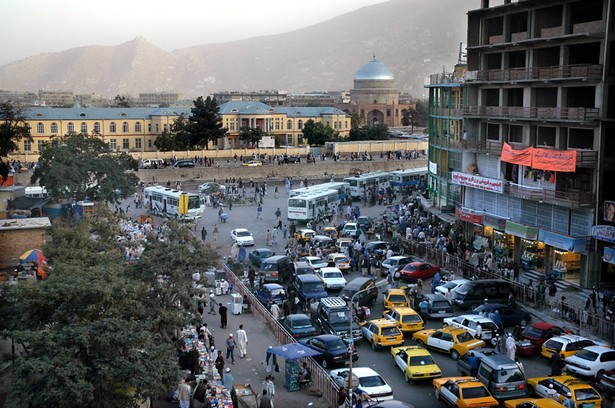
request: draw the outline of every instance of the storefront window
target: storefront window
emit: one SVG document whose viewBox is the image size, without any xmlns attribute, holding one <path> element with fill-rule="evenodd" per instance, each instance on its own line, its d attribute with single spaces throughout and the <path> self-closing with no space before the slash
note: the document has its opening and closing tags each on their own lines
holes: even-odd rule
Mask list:
<svg viewBox="0 0 615 408">
<path fill-rule="evenodd" d="M 521 239 L 521 249 L 522 253 L 521 257 L 522 265 L 525 269 L 542 269 L 544 265 L 543 264 L 544 252 L 545 244 L 539 241 L 534 241 L 525 239 Z"/>
<path fill-rule="evenodd" d="M 581 266 L 581 254 L 555 249 L 553 250 L 553 273 L 559 278 L 569 280 L 578 279 Z"/>
</svg>

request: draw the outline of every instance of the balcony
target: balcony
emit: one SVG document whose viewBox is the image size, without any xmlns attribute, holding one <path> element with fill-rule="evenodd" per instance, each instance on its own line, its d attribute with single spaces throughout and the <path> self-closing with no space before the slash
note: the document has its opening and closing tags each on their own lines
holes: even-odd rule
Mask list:
<svg viewBox="0 0 615 408">
<path fill-rule="evenodd" d="M 512 120 L 538 120 L 543 121 L 585 123 L 589 124 L 597 122 L 599 114 L 599 109 L 595 108 L 583 108 L 575 107 L 567 108 L 545 107 L 511 107 L 489 106 L 466 106 L 464 109 L 464 116 L 470 118 L 482 118 Z"/>
<path fill-rule="evenodd" d="M 580 79 L 587 80 L 593 80 L 597 81 L 601 80 L 603 67 L 603 64 L 573 64 L 572 65 L 541 67 L 524 67 L 505 69 L 499 69 L 475 71 L 476 75 L 466 75 L 466 81 L 507 82 L 541 80 L 539 81 L 551 80 Z"/>
<path fill-rule="evenodd" d="M 433 109 L 430 113 L 431 115 L 439 117 L 454 118 L 462 118 L 462 110 L 460 107 L 456 108 L 441 107 L 437 107 L 435 108 L 431 108 Z"/>
<path fill-rule="evenodd" d="M 577 150 L 577 164 L 576 162 L 577 167 L 588 168 L 594 168 L 597 164 L 598 152 L 593 150 Z"/>
<path fill-rule="evenodd" d="M 463 148 L 468 151 L 481 152 L 497 154 L 501 154 L 503 142 L 490 140 L 467 140 L 461 144 Z"/>
<path fill-rule="evenodd" d="M 575 191 L 564 191 L 548 190 L 543 188 L 523 186 L 518 184 L 508 183 L 505 192 L 515 197 L 523 199 L 554 204 L 569 208 L 579 208 L 594 205 L 595 195 L 590 193 Z"/>
</svg>

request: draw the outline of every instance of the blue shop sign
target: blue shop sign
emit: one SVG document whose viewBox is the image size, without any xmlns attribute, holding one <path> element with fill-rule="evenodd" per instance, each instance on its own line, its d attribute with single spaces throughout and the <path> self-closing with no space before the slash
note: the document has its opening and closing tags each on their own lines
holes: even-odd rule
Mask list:
<svg viewBox="0 0 615 408">
<path fill-rule="evenodd" d="M 607 225 L 596 225 L 592 227 L 592 238 L 596 239 L 611 243 L 615 243 L 615 226 Z"/>
<path fill-rule="evenodd" d="M 562 235 L 541 229 L 539 232 L 539 236 L 538 240 L 546 244 L 551 246 L 562 250 L 569 251 L 577 253 L 583 253 L 587 252 L 587 237 L 580 238 L 576 238 Z"/>
<path fill-rule="evenodd" d="M 604 249 L 603 260 L 608 263 L 615 264 L 615 248 L 611 247 L 604 247 Z"/>
</svg>

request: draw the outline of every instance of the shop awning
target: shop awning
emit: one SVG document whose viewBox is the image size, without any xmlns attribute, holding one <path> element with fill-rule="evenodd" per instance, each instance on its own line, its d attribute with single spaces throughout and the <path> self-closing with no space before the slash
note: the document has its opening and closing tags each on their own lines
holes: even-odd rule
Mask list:
<svg viewBox="0 0 615 408">
<path fill-rule="evenodd" d="M 547 245 L 566 251 L 569 251 L 577 253 L 583 253 L 587 252 L 587 237 L 577 238 L 559 234 L 544 230 L 540 229 L 538 237 L 539 241 L 543 242 Z"/>
<path fill-rule="evenodd" d="M 438 218 L 439 218 L 443 221 L 449 224 L 454 224 L 457 220 L 457 219 L 454 214 L 440 212 L 440 213 L 437 214 Z"/>
<path fill-rule="evenodd" d="M 536 240 L 538 237 L 538 228 L 532 227 L 517 223 L 507 220 L 506 223 L 505 232 L 512 235 L 529 240 Z"/>
</svg>

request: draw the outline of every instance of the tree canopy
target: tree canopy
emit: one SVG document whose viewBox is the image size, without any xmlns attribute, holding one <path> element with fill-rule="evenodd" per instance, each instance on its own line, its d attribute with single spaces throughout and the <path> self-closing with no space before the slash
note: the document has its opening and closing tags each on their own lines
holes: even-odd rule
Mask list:
<svg viewBox="0 0 615 408">
<path fill-rule="evenodd" d="M 243 127 L 240 129 L 239 138 L 248 144 L 254 146 L 258 146 L 259 142 L 261 141 L 264 134 L 260 127 L 256 126 L 258 127 L 253 128 L 247 127 Z"/>
<path fill-rule="evenodd" d="M 219 260 L 218 254 L 195 238 L 185 226 L 171 220 L 164 229 L 165 240 L 159 240 L 152 234 L 145 244 L 140 260 L 132 267 L 124 263 L 122 254 L 129 240 L 117 241 L 121 235 L 115 215 L 103 210 L 98 219 L 85 218 L 80 221 L 56 221 L 50 231 L 51 238 L 43 250 L 54 267 L 49 279 L 33 285 L 7 285 L 0 297 L 1 329 L 26 350 L 14 363 L 15 395 L 23 406 L 49 407 L 68 406 L 109 407 L 133 407 L 137 401 L 149 397 L 156 398 L 176 385 L 179 368 L 172 337 L 176 331 L 191 322 L 192 315 L 188 312 L 194 292 L 190 275 L 196 270 L 205 271 Z"/>
<path fill-rule="evenodd" d="M 389 140 L 388 130 L 388 126 L 384 123 L 380 123 L 372 126 L 360 127 L 358 126 L 352 127 L 349 133 L 349 141 L 368 140 Z"/>
<path fill-rule="evenodd" d="M 31 178 L 31 183 L 45 186 L 50 195 L 57 199 L 69 199 L 84 200 L 87 196 L 90 200 L 111 202 L 117 200 L 118 196 L 124 197 L 132 194 L 138 182 L 137 176 L 128 170 L 137 170 L 137 161 L 125 152 L 113 152 L 107 143 L 99 137 L 81 133 L 73 133 L 58 137 L 54 137 L 46 145 L 40 156 L 38 164 Z"/>
<path fill-rule="evenodd" d="M 9 172 L 9 164 L 7 160 L 8 154 L 19 149 L 18 142 L 23 139 L 33 141 L 30 131 L 30 126 L 27 124 L 23 109 L 17 107 L 10 102 L 0 103 L 0 176 L 5 179 Z"/>
<path fill-rule="evenodd" d="M 339 139 L 339 133 L 329 126 L 324 124 L 321 122 L 316 122 L 311 119 L 305 122 L 302 132 L 305 138 L 310 145 L 316 146 L 320 146 L 324 145 L 327 141 L 335 141 Z"/>
<path fill-rule="evenodd" d="M 219 109 L 216 99 L 209 96 L 204 100 L 200 95 L 194 102 L 194 106 L 191 110 L 191 114 L 189 120 L 187 132 L 191 135 L 190 146 L 203 146 L 207 149 L 210 141 L 214 141 L 226 134 L 227 129 L 222 127 L 222 122 L 218 115 Z"/>
</svg>

